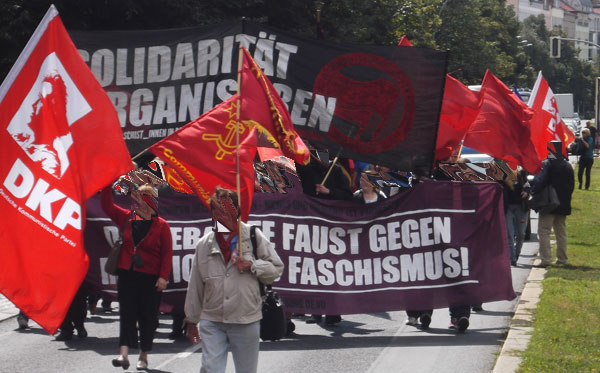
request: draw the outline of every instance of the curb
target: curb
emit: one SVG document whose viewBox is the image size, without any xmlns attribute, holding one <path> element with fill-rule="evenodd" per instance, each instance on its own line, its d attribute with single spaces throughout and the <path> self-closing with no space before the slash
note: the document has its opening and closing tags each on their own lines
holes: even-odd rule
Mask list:
<svg viewBox="0 0 600 373">
<path fill-rule="evenodd" d="M 546 273 L 546 269 L 542 268 L 532 268 L 526 282 L 526 284 L 521 294 L 517 308 L 509 326 L 509 330 L 508 334 L 494 368 L 492 373 L 502 373 L 517 372 L 522 361 L 522 357 L 520 353 L 526 350 L 533 330 L 533 313 L 536 308 L 543 290 L 542 282 Z M 536 260 L 536 265 L 539 261 L 540 260 Z"/>
</svg>

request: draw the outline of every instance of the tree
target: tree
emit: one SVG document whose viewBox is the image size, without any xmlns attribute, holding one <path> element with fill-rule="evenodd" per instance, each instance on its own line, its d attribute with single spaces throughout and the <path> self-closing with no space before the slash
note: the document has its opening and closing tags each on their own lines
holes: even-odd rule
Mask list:
<svg viewBox="0 0 600 373">
<path fill-rule="evenodd" d="M 450 51 L 449 71 L 458 79 L 468 84 L 479 84 L 488 69 L 507 84 L 519 82 L 522 78 L 518 69 L 525 62 L 517 56 L 523 53 L 522 48 L 518 45 L 519 23 L 512 7 L 506 7 L 505 0 L 446 0 L 440 6 L 441 27 L 435 38 L 436 44 L 442 49 L 446 49 Z"/>
<path fill-rule="evenodd" d="M 577 108 L 583 117 L 593 117 L 594 101 L 594 78 L 597 74 L 595 65 L 589 62 L 580 60 L 578 56 L 579 50 L 575 49 L 574 42 L 561 40 L 561 58 L 550 58 L 550 36 L 567 36 L 559 31 L 549 32 L 546 28 L 545 19 L 541 16 L 531 16 L 523 21 L 523 35 L 533 46 L 528 50 L 531 67 L 535 72 L 541 71 L 554 93 L 573 93 Z"/>
<path fill-rule="evenodd" d="M 406 35 L 414 45 L 449 51 L 448 72 L 466 84 L 480 84 L 487 68 L 509 86 L 531 87 L 540 69 L 556 93 L 573 92 L 580 107 L 587 117 L 593 108 L 593 76 L 597 74 L 595 65 L 578 60 L 572 43 L 562 41 L 562 55 L 560 59 L 549 58 L 549 34 L 542 16 L 531 17 L 521 23 L 517 20 L 513 6 L 507 6 L 506 0 L 322 0 L 321 26 L 325 40 L 338 42 L 383 45 L 396 45 L 402 35 Z M 315 1 L 297 0 L 235 0 L 221 1 L 199 0 L 101 0 L 0 0 L 0 67 L 0 80 L 5 76 L 50 5 L 55 3 L 67 30 L 124 30 L 172 28 L 212 24 L 244 18 L 267 24 L 295 34 L 316 38 L 317 32 Z M 525 46 L 521 43 L 525 38 L 530 45 Z"/>
</svg>

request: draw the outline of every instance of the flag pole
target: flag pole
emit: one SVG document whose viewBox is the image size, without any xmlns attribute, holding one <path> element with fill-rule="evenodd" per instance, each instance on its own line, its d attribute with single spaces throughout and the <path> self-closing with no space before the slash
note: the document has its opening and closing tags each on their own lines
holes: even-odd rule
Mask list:
<svg viewBox="0 0 600 373">
<path fill-rule="evenodd" d="M 459 150 L 457 155 L 457 159 L 459 159 L 462 153 L 463 147 L 464 142 L 462 141 L 461 141 Z"/>
<path fill-rule="evenodd" d="M 238 247 L 239 257 L 242 258 L 241 231 L 241 207 L 240 174 L 240 169 L 239 152 L 240 146 L 239 142 L 240 124 L 241 102 L 241 74 L 243 67 L 243 48 L 241 45 L 239 48 L 237 80 L 236 126 L 236 183 L 238 202 L 238 208 L 239 210 L 237 219 L 238 231 Z"/>
<path fill-rule="evenodd" d="M 333 160 L 328 170 L 321 183 L 321 185 L 325 185 L 324 184 L 328 178 L 333 168 L 337 162 L 338 160 L 338 156 L 336 156 Z"/>
</svg>

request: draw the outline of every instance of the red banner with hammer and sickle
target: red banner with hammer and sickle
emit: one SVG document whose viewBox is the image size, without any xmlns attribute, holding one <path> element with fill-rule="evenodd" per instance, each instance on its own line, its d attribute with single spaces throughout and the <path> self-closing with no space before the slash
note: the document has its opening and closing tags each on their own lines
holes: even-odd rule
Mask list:
<svg viewBox="0 0 600 373">
<path fill-rule="evenodd" d="M 240 183 L 242 220 L 246 221 L 251 207 L 254 188 L 254 173 L 253 162 L 256 152 L 257 137 L 254 129 L 240 123 L 240 139 L 239 148 L 236 144 L 236 106 L 237 96 L 236 94 L 197 119 L 189 123 L 171 135 L 158 142 L 149 149 L 152 153 L 160 158 L 180 175 L 205 205 L 209 208 L 209 200 L 217 186 L 236 191 L 236 151 L 239 152 Z"/>
</svg>

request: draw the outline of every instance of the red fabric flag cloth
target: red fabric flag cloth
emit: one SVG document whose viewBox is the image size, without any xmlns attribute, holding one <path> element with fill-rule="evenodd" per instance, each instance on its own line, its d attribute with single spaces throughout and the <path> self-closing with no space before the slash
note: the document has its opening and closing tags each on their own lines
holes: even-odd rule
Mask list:
<svg viewBox="0 0 600 373">
<path fill-rule="evenodd" d="M 567 146 L 574 141 L 574 135 L 561 118 L 555 97 L 547 82 L 543 77 L 540 70 L 529 100 L 529 105 L 532 109 L 534 113 L 531 123 L 531 137 L 539 159 L 542 160 L 546 158 L 548 154 L 547 145 L 549 141 L 557 140 L 563 142 L 563 155 L 567 157 Z"/>
<path fill-rule="evenodd" d="M 557 125 L 555 135 L 555 139 L 562 141 L 563 145 L 563 156 L 568 157 L 567 149 L 568 145 L 572 143 L 575 139 L 575 136 L 568 126 L 562 121 Z"/>
<path fill-rule="evenodd" d="M 252 58 L 246 48 L 240 47 L 243 51 L 243 65 L 241 73 L 241 89 L 240 94 L 242 103 L 240 116 L 240 120 L 252 127 L 256 126 L 260 136 L 266 136 L 271 147 L 281 148 L 284 155 L 301 164 L 308 164 L 310 156 L 308 149 L 296 131 L 287 108 L 285 104 L 271 83 L 262 70 Z"/>
<path fill-rule="evenodd" d="M 398 44 L 398 46 L 407 47 L 412 47 L 413 45 L 406 36 L 407 35 L 402 35 L 402 36 Z"/>
<path fill-rule="evenodd" d="M 50 333 L 54 333 L 62 322 L 73 298 L 87 272 L 89 262 L 83 246 L 83 230 L 85 219 L 85 200 L 100 189 L 132 168 L 131 159 L 125 145 L 115 109 L 71 41 L 55 9 L 51 6 L 0 88 L 0 210 L 2 214 L 0 228 L 0 291 L 26 314 Z"/>
<path fill-rule="evenodd" d="M 482 104 L 479 114 L 468 130 L 464 140 L 464 145 L 488 154 L 494 157 L 511 163 L 513 167 L 520 165 L 527 171 L 534 174 L 538 173 L 541 168 L 541 164 L 534 146 L 531 141 L 530 123 L 533 113 L 531 109 L 523 102 L 507 87 L 488 70 L 483 80 L 481 92 L 482 96 Z"/>
<path fill-rule="evenodd" d="M 455 78 L 447 75 L 446 78 L 444 94 L 437 135 L 435 160 L 443 160 L 448 158 L 452 155 L 452 150 L 458 146 L 469 128 L 479 113 L 481 105 L 480 93 L 472 91 Z"/>
<path fill-rule="evenodd" d="M 187 124 L 172 134 L 151 146 L 149 150 L 177 172 L 194 191 L 203 203 L 209 208 L 209 200 L 217 186 L 237 191 L 236 176 L 236 136 L 237 96 L 236 94 L 197 119 Z M 257 142 L 256 130 L 240 122 L 239 166 L 240 170 L 240 185 L 242 220 L 247 221 L 251 206 L 254 189 L 254 172 L 253 163 L 256 152 Z"/>
</svg>

